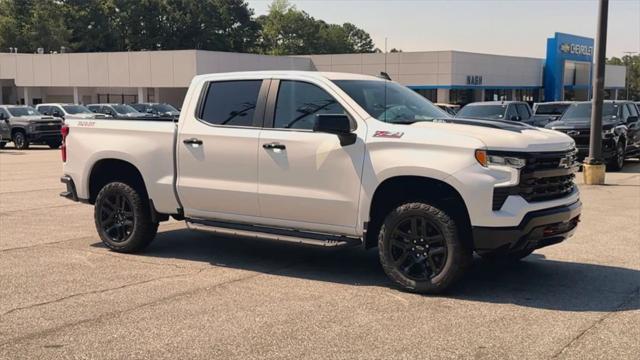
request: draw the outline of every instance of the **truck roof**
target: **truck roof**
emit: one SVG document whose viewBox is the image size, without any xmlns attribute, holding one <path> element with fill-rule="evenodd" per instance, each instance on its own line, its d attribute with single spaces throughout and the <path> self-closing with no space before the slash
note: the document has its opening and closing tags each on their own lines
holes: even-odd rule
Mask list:
<svg viewBox="0 0 640 360">
<path fill-rule="evenodd" d="M 194 79 L 207 81 L 208 80 L 214 80 L 220 78 L 231 78 L 235 77 L 244 78 L 253 76 L 260 77 L 290 75 L 296 75 L 310 78 L 336 80 L 375 80 L 384 81 L 384 79 L 375 76 L 349 73 L 333 72 L 307 71 L 278 70 L 274 71 L 251 71 L 237 72 L 217 73 L 197 75 Z"/>
</svg>

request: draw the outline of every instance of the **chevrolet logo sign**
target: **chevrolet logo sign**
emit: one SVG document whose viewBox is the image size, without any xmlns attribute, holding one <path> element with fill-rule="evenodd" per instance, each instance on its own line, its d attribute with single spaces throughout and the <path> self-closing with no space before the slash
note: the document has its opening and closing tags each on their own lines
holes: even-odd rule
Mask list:
<svg viewBox="0 0 640 360">
<path fill-rule="evenodd" d="M 560 51 L 563 52 L 567 53 L 571 51 L 571 45 L 567 43 L 562 43 L 560 46 Z"/>
</svg>

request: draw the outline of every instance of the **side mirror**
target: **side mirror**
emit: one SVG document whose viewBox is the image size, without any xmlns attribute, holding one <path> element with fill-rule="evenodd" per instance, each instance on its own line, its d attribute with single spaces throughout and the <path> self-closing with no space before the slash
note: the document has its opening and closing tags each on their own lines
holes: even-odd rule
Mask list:
<svg viewBox="0 0 640 360">
<path fill-rule="evenodd" d="M 318 132 L 334 134 L 339 137 L 342 146 L 346 146 L 355 143 L 357 136 L 351 131 L 351 122 L 348 116 L 344 114 L 318 114 L 313 128 L 314 132 Z"/>
<path fill-rule="evenodd" d="M 629 124 L 637 122 L 639 120 L 638 116 L 629 116 L 627 119 L 627 124 Z"/>
<path fill-rule="evenodd" d="M 510 119 L 512 121 L 519 121 L 521 120 L 520 116 L 516 115 L 512 115 Z"/>
</svg>

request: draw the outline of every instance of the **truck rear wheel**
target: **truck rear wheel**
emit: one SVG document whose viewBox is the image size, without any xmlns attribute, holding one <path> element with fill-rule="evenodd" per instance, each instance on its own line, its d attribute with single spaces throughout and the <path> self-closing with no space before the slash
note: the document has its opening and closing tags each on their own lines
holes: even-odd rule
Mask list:
<svg viewBox="0 0 640 360">
<path fill-rule="evenodd" d="M 0 149 L 4 149 L 6 145 L 6 142 L 2 141 L 0 141 Z"/>
<path fill-rule="evenodd" d="M 113 182 L 104 186 L 97 196 L 94 211 L 95 224 L 99 235 L 104 245 L 113 250 L 120 252 L 134 252 L 142 250 L 154 239 L 157 232 L 158 224 L 151 221 L 151 213 L 148 202 L 133 188 L 125 183 Z"/>
<path fill-rule="evenodd" d="M 58 149 L 61 145 L 61 141 L 48 141 L 47 144 L 51 149 Z"/>
<path fill-rule="evenodd" d="M 29 148 L 30 144 L 28 139 L 23 131 L 19 130 L 13 134 L 13 138 L 12 140 L 14 143 L 16 149 L 25 150 Z"/>
<path fill-rule="evenodd" d="M 461 239 L 454 219 L 441 209 L 425 203 L 415 202 L 402 204 L 388 214 L 379 232 L 378 243 L 380 260 L 385 273 L 402 289 L 413 292 L 434 294 L 443 292 L 458 280 L 466 271 L 472 261 L 472 253 Z"/>
</svg>

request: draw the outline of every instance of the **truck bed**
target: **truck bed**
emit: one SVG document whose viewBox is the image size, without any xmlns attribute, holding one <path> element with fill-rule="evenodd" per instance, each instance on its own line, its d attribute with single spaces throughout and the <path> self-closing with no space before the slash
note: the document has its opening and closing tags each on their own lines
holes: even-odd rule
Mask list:
<svg viewBox="0 0 640 360">
<path fill-rule="evenodd" d="M 67 120 L 66 124 L 69 128 L 69 134 L 66 139 L 67 155 L 67 160 L 64 164 L 64 173 L 70 175 L 77 186 L 76 190 L 80 199 L 89 199 L 89 191 L 87 178 L 98 161 L 107 161 L 111 160 L 128 162 L 139 170 L 146 186 L 149 196 L 153 200 L 156 210 L 163 213 L 175 213 L 179 205 L 173 188 L 175 172 L 174 145 L 174 139 L 177 123 L 168 121 L 92 119 L 90 120 Z"/>
</svg>

